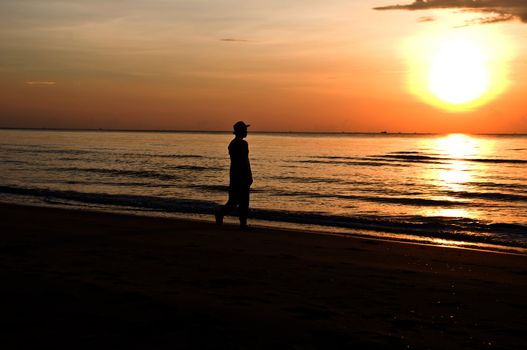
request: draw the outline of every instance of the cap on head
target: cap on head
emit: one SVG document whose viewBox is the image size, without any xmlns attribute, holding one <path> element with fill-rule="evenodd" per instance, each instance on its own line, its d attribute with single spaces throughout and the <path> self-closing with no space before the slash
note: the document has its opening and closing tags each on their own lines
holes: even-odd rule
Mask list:
<svg viewBox="0 0 527 350">
<path fill-rule="evenodd" d="M 246 132 L 248 127 L 251 125 L 246 124 L 242 121 L 238 121 L 233 125 L 233 129 L 235 134 L 239 132 Z"/>
</svg>

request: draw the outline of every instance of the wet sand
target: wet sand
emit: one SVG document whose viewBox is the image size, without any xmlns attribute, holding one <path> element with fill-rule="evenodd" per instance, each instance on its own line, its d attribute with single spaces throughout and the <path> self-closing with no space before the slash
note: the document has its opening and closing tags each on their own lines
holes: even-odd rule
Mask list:
<svg viewBox="0 0 527 350">
<path fill-rule="evenodd" d="M 0 333 L 3 349 L 50 347 L 71 349 L 105 347 L 128 349 L 342 349 L 412 348 L 449 349 L 521 349 L 527 340 L 527 257 L 515 255 L 260 228 L 252 232 L 241 232 L 231 225 L 219 230 L 211 223 L 8 205 L 0 205 L 1 219 L 0 261 L 1 303 Z"/>
</svg>

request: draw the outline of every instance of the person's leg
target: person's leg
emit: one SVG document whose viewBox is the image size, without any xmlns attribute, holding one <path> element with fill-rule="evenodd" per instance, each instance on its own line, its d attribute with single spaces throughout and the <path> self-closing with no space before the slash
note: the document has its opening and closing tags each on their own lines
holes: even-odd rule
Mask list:
<svg viewBox="0 0 527 350">
<path fill-rule="evenodd" d="M 240 191 L 239 202 L 239 213 L 240 227 L 242 228 L 246 228 L 247 226 L 247 221 L 249 205 L 250 195 L 250 190 L 251 189 L 247 188 Z"/>
<path fill-rule="evenodd" d="M 236 207 L 238 203 L 237 195 L 235 191 L 231 190 L 229 190 L 229 195 L 228 200 L 226 204 L 216 209 L 215 214 L 216 223 L 218 227 L 221 227 L 223 223 L 224 216 L 228 214 L 233 211 Z"/>
</svg>

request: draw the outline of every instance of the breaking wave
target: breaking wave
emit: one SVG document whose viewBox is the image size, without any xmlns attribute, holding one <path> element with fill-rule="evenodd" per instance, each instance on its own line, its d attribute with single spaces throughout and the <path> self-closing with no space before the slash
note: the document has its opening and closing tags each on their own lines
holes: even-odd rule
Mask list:
<svg viewBox="0 0 527 350">
<path fill-rule="evenodd" d="M 466 218 L 410 216 L 386 217 L 373 215 L 349 216 L 265 209 L 256 208 L 251 210 L 250 216 L 254 219 L 267 221 L 341 228 L 356 230 L 374 231 L 408 235 L 413 234 L 427 237 L 497 244 L 504 244 L 520 247 L 527 247 L 527 225 L 503 223 L 492 223 Z M 0 194 L 28 196 L 47 202 L 82 205 L 93 204 L 112 207 L 131 208 L 148 211 L 156 211 L 192 214 L 212 215 L 214 208 L 218 205 L 214 201 L 190 199 L 169 198 L 152 196 L 92 193 L 11 186 L 0 186 Z M 224 187 L 218 187 L 217 190 L 224 190 Z"/>
</svg>

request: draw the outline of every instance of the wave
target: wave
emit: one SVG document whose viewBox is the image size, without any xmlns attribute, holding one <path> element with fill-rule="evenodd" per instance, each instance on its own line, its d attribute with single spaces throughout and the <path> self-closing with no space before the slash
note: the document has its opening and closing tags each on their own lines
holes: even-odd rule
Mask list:
<svg viewBox="0 0 527 350">
<path fill-rule="evenodd" d="M 28 163 L 20 160 L 6 159 L 2 159 L 4 160 L 0 160 L 0 163 L 9 164 L 18 164 L 18 165 L 22 164 L 26 164 Z"/>
<path fill-rule="evenodd" d="M 399 151 L 395 152 L 390 152 L 387 154 L 420 154 L 423 152 L 415 151 Z"/>
<path fill-rule="evenodd" d="M 507 159 L 487 158 L 474 158 L 472 159 L 460 159 L 463 160 L 484 163 L 492 163 L 501 164 L 499 163 L 508 164 L 527 164 L 527 160 L 519 159 Z"/>
<path fill-rule="evenodd" d="M 227 194 L 229 190 L 229 186 L 227 185 L 219 185 L 197 184 L 190 184 L 188 185 L 183 185 L 186 186 L 184 187 L 197 189 L 206 192 L 210 192 L 223 193 Z M 251 188 L 251 193 L 261 193 L 266 192 L 264 189 Z"/>
<path fill-rule="evenodd" d="M 148 155 L 151 156 L 165 158 L 178 158 L 182 159 L 193 158 L 207 158 L 201 155 L 185 154 L 160 154 L 158 155 Z"/>
<path fill-rule="evenodd" d="M 98 174 L 105 175 L 109 175 L 121 177 L 140 178 L 149 178 L 161 180 L 170 181 L 176 180 L 180 178 L 179 176 L 152 171 L 144 170 L 135 170 L 115 169 L 93 168 L 64 167 L 58 168 L 51 168 L 47 170 L 62 172 L 71 172 L 76 173 L 80 172 Z"/>
<path fill-rule="evenodd" d="M 386 232 L 404 234 L 414 234 L 420 236 L 447 239 L 455 239 L 474 242 L 497 243 L 515 246 L 527 247 L 527 225 L 498 223 L 488 223 L 481 221 L 467 218 L 433 217 L 414 216 L 400 217 L 364 216 L 356 217 L 315 213 L 305 213 L 269 210 L 255 210 L 251 211 L 253 218 L 270 221 L 280 221 L 308 225 L 326 226 L 360 230 Z"/>
<path fill-rule="evenodd" d="M 444 191 L 440 193 L 445 196 L 462 199 L 461 200 L 441 199 L 413 197 L 423 194 L 418 192 L 413 193 L 409 192 L 405 193 L 406 197 L 394 196 L 373 196 L 353 195 L 327 194 L 314 192 L 302 191 L 289 192 L 275 189 L 271 191 L 275 195 L 286 197 L 328 198 L 335 198 L 347 200 L 371 202 L 375 203 L 433 207 L 466 207 L 476 205 L 468 201 L 463 201 L 463 199 L 481 199 L 493 201 L 516 202 L 527 202 L 527 195 L 497 192 L 478 192 L 456 191 Z"/>
<path fill-rule="evenodd" d="M 59 149 L 53 148 L 29 147 L 3 146 L 1 148 L 9 152 L 24 153 L 30 153 L 66 155 L 103 155 L 111 157 L 113 156 L 118 157 L 131 157 L 162 158 L 187 159 L 194 159 L 209 158 L 202 155 L 188 154 L 151 154 L 141 153 L 119 152 L 103 149 L 92 149 L 88 150 L 78 149 Z"/>
<path fill-rule="evenodd" d="M 312 177 L 291 176 L 273 176 L 268 178 L 272 180 L 279 180 L 291 182 L 295 183 L 308 184 L 313 184 L 317 183 L 324 184 L 336 184 L 359 185 L 371 185 L 371 182 L 361 181 L 348 181 L 337 178 Z"/>
<path fill-rule="evenodd" d="M 459 198 L 463 198 L 480 199 L 495 201 L 516 202 L 527 202 L 527 195 L 515 194 L 504 193 L 496 192 L 477 192 L 455 191 L 449 191 L 449 195 Z"/>
<path fill-rule="evenodd" d="M 394 159 L 400 161 L 414 162 L 437 163 L 443 163 L 446 161 L 460 161 L 482 163 L 511 164 L 527 164 L 527 160 L 523 159 L 511 159 L 489 158 L 461 158 L 447 157 L 432 155 L 428 155 L 416 152 L 391 152 L 393 153 L 372 157 L 379 159 Z"/>
<path fill-rule="evenodd" d="M 96 179 L 92 181 L 88 180 L 70 179 L 68 180 L 59 179 L 55 180 L 47 180 L 45 184 L 71 185 L 75 185 L 88 186 L 93 185 L 98 187 L 96 188 L 100 188 L 100 186 L 118 187 L 145 188 L 143 187 L 154 188 L 165 188 L 172 187 L 175 185 L 169 184 L 161 184 L 154 182 L 137 182 L 131 181 L 123 182 L 122 180 L 118 181 L 111 181 Z"/>
<path fill-rule="evenodd" d="M 201 155 L 189 154 L 167 154 L 145 153 L 129 153 L 131 152 L 126 153 L 112 152 L 113 153 L 108 153 L 109 155 L 129 157 L 138 158 L 136 157 L 153 158 L 159 158 L 182 159 L 199 159 L 212 158 Z"/>
<path fill-rule="evenodd" d="M 50 199 L 72 201 L 81 203 L 131 207 L 155 210 L 173 211 L 177 212 L 203 214 L 211 213 L 216 204 L 210 201 L 198 200 L 173 199 L 142 195 L 113 194 L 103 193 L 92 193 L 64 190 L 54 190 L 43 188 L 33 188 L 10 186 L 0 186 L 0 193 L 29 196 L 45 199 Z"/>
<path fill-rule="evenodd" d="M 505 190 L 517 192 L 519 191 L 523 192 L 527 192 L 527 185 L 525 184 L 511 183 L 506 183 L 484 182 L 480 182 L 475 181 L 466 183 L 468 185 L 480 188 L 491 189 Z"/>
<path fill-rule="evenodd" d="M 203 171 L 218 170 L 222 170 L 222 168 L 216 167 L 207 167 L 191 165 L 167 165 L 169 166 L 165 166 L 162 168 L 169 170 L 179 170 L 198 171 Z"/>
<path fill-rule="evenodd" d="M 456 200 L 440 199 L 417 198 L 407 197 L 366 196 L 356 195 L 351 195 L 327 194 L 312 192 L 304 192 L 300 191 L 292 192 L 288 192 L 279 190 L 275 190 L 271 192 L 275 195 L 286 197 L 292 197 L 323 198 L 334 198 L 358 201 L 362 201 L 386 204 L 393 204 L 417 206 L 438 207 L 448 207 L 471 206 L 470 202 Z"/>
<path fill-rule="evenodd" d="M 182 170 L 201 171 L 213 171 L 224 170 L 222 167 L 210 166 L 190 165 L 166 165 L 168 166 L 163 166 L 163 169 L 174 170 Z"/>
<path fill-rule="evenodd" d="M 36 153 L 41 154 L 74 155 L 97 154 L 103 153 L 99 151 L 90 150 L 70 149 L 71 150 L 65 149 L 39 148 L 33 147 L 29 148 L 11 147 L 1 147 L 7 151 L 17 153 Z"/>
<path fill-rule="evenodd" d="M 374 156 L 370 157 L 373 159 L 380 159 L 389 161 L 393 160 L 397 161 L 412 162 L 438 164 L 442 163 L 449 158 L 444 158 L 427 155 L 416 154 L 400 153 L 395 154 L 390 154 Z"/>
<path fill-rule="evenodd" d="M 207 192 L 212 192 L 227 193 L 229 189 L 229 186 L 225 185 L 190 185 L 186 187 L 198 189 Z"/>
<path fill-rule="evenodd" d="M 465 241 L 506 244 L 513 246 L 527 247 L 527 225 L 499 223 L 492 223 L 466 218 L 433 217 L 413 216 L 388 217 L 371 215 L 358 217 L 317 213 L 295 212 L 284 210 L 262 209 L 255 208 L 250 211 L 250 218 L 261 220 L 306 225 L 312 225 L 360 230 L 395 233 L 446 239 L 456 239 Z M 189 199 L 170 198 L 140 195 L 94 193 L 9 186 L 0 186 L 0 193 L 35 197 L 45 201 L 64 201 L 85 204 L 107 205 L 113 207 L 134 208 L 140 210 L 152 210 L 156 211 L 211 215 L 217 203 L 212 201 Z"/>
<path fill-rule="evenodd" d="M 334 156 L 312 156 L 308 158 L 321 159 L 318 161 L 311 161 L 314 163 L 320 162 L 322 163 L 353 164 L 357 162 L 361 164 L 377 166 L 388 165 L 394 165 L 394 161 L 401 162 L 410 162 L 408 161 L 427 163 L 441 163 L 442 158 L 429 155 L 423 155 L 419 152 L 407 151 L 409 152 L 391 152 L 385 155 L 377 155 L 365 157 L 356 157 Z"/>
<path fill-rule="evenodd" d="M 365 161 L 358 160 L 354 161 L 346 161 L 324 160 L 298 160 L 292 161 L 297 163 L 318 164 L 342 165 L 365 166 L 371 166 L 375 167 L 386 166 L 405 166 L 402 164 L 397 164 L 389 162 L 378 161 L 374 161 L 370 159 L 371 160 Z"/>
<path fill-rule="evenodd" d="M 447 161 L 460 161 L 480 163 L 511 164 L 527 164 L 527 160 L 523 159 L 511 159 L 489 158 L 456 158 L 413 151 L 402 151 L 398 152 L 392 152 L 382 155 L 377 155 L 366 157 L 354 157 L 332 156 L 311 156 L 314 160 L 303 161 L 301 162 L 314 163 L 343 164 L 358 165 L 369 165 L 376 166 L 388 165 L 394 162 L 417 163 L 440 164 L 444 163 Z"/>
</svg>

